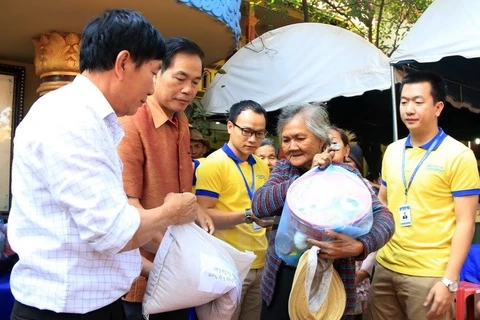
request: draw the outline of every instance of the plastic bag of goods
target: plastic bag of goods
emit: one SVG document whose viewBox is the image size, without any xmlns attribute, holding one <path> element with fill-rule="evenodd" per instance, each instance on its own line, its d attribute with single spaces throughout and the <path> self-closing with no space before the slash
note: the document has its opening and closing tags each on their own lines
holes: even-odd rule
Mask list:
<svg viewBox="0 0 480 320">
<path fill-rule="evenodd" d="M 328 241 L 324 231 L 331 230 L 356 238 L 366 234 L 370 231 L 373 222 L 372 203 L 372 196 L 364 181 L 355 174 L 337 165 L 330 165 L 326 169 L 314 168 L 304 174 L 291 184 L 288 190 L 275 241 L 275 249 L 277 254 L 287 265 L 296 266 L 301 255 L 311 247 L 307 242 L 307 237 L 322 241 Z"/>
</svg>

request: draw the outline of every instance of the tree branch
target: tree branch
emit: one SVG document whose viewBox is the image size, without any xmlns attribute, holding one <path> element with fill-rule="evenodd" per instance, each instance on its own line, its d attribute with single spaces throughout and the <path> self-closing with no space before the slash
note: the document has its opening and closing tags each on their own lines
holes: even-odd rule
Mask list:
<svg viewBox="0 0 480 320">
<path fill-rule="evenodd" d="M 395 51 L 398 46 L 397 41 L 399 40 L 399 36 L 398 34 L 401 27 L 407 18 L 409 14 L 412 7 L 411 5 L 407 5 L 407 10 L 405 14 L 402 18 L 398 24 L 395 32 L 395 36 L 392 48 L 389 53 L 388 56 L 392 56 L 390 55 Z"/>
<path fill-rule="evenodd" d="M 382 20 L 383 16 L 383 12 L 385 3 L 385 0 L 381 0 L 381 3 L 380 3 L 378 16 L 376 30 L 376 35 L 375 44 L 377 47 L 377 48 L 379 47 L 380 39 L 380 27 Z M 398 30 L 397 31 L 398 33 Z"/>
<path fill-rule="evenodd" d="M 307 0 L 302 0 L 302 6 L 304 17 L 304 22 L 308 22 L 309 20 L 309 12 L 308 7 Z"/>
</svg>

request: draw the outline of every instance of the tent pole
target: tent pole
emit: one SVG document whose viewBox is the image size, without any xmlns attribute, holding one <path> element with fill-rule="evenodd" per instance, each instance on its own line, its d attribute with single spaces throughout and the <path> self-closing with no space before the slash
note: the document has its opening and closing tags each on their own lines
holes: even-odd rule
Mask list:
<svg viewBox="0 0 480 320">
<path fill-rule="evenodd" d="M 392 85 L 391 89 L 392 95 L 392 109 L 393 129 L 393 141 L 399 140 L 398 139 L 398 129 L 397 124 L 396 103 L 395 82 L 395 73 L 394 66 L 390 64 L 391 77 L 391 81 Z"/>
</svg>

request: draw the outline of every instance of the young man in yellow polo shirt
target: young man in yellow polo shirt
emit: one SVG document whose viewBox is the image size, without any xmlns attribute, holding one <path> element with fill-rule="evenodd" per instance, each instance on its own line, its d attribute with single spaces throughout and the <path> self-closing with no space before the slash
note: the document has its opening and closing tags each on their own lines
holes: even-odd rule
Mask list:
<svg viewBox="0 0 480 320">
<path fill-rule="evenodd" d="M 457 288 L 460 270 L 468 253 L 473 236 L 480 183 L 475 156 L 470 149 L 446 134 L 438 125 L 438 119 L 445 105 L 446 93 L 446 86 L 442 78 L 430 72 L 419 71 L 410 74 L 402 80 L 401 87 L 400 115 L 409 132 L 408 137 L 390 144 L 384 155 L 382 169 L 382 183 L 379 193 L 380 200 L 389 207 L 395 218 L 396 230 L 392 238 L 377 254 L 377 265 L 369 297 L 369 312 L 372 319 L 397 320 L 452 319 L 453 302 Z"/>
<path fill-rule="evenodd" d="M 215 223 L 216 230 L 214 235 L 241 251 L 253 251 L 257 256 L 246 279 L 243 284 L 241 300 L 232 319 L 256 320 L 260 318 L 261 305 L 262 301 L 260 287 L 266 251 L 268 245 L 262 221 L 255 217 L 250 210 L 253 193 L 268 180 L 269 170 L 265 162 L 253 154 L 260 145 L 266 133 L 266 125 L 267 117 L 265 109 L 255 102 L 249 100 L 239 102 L 233 105 L 230 110 L 227 128 L 230 135 L 229 141 L 224 146 L 207 157 L 197 169 L 196 193 L 198 203 L 204 208 Z"/>
</svg>

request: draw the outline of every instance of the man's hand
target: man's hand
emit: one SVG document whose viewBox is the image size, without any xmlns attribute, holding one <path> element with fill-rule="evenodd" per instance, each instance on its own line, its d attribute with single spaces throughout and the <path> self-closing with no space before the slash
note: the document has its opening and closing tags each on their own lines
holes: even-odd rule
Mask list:
<svg viewBox="0 0 480 320">
<path fill-rule="evenodd" d="M 355 257 L 359 255 L 363 252 L 364 248 L 363 243 L 348 236 L 335 232 L 331 230 L 326 230 L 325 235 L 332 240 L 326 241 L 320 241 L 313 239 L 307 239 L 307 242 L 313 246 L 317 246 L 320 250 L 318 256 L 319 258 L 326 259 L 336 259 L 350 257 Z"/>
<path fill-rule="evenodd" d="M 264 219 L 259 218 L 252 214 L 252 218 L 254 223 L 255 223 L 261 227 L 266 228 L 273 226 L 274 222 L 274 217 L 262 218 Z"/>
<path fill-rule="evenodd" d="M 447 313 L 452 306 L 453 301 L 455 297 L 455 294 L 450 292 L 444 284 L 439 281 L 431 288 L 424 303 L 425 308 L 431 303 L 431 307 L 429 311 L 426 315 L 427 319 L 434 319 L 438 317 L 443 316 Z"/>
<path fill-rule="evenodd" d="M 210 234 L 212 234 L 215 232 L 215 228 L 214 223 L 210 216 L 199 206 L 198 207 L 197 217 L 195 221 L 203 230 L 204 230 Z"/>
<path fill-rule="evenodd" d="M 184 193 L 170 193 L 165 197 L 163 205 L 167 211 L 168 216 L 171 224 L 176 225 L 184 224 L 192 222 L 196 219 L 198 210 L 198 206 L 196 201 L 196 197 L 191 193 L 188 192 Z"/>
</svg>

